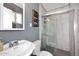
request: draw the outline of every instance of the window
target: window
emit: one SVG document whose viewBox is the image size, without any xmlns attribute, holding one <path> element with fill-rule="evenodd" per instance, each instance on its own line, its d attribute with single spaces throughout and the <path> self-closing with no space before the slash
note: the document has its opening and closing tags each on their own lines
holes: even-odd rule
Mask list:
<svg viewBox="0 0 79 59">
<path fill-rule="evenodd" d="M 22 24 L 22 14 L 18 13 L 16 13 L 16 23 Z"/>
<path fill-rule="evenodd" d="M 22 22 L 23 24 L 22 18 L 22 14 L 18 13 L 15 13 L 15 18 L 12 22 L 12 28 L 22 28 Z"/>
<path fill-rule="evenodd" d="M 23 14 L 22 10 L 23 12 L 22 8 L 19 7 L 13 4 L 4 3 L 3 12 L 3 21 L 4 23 L 3 24 L 4 28 L 23 28 Z"/>
<path fill-rule="evenodd" d="M 15 19 L 15 13 L 11 10 L 5 7 L 3 7 L 3 28 L 12 28 L 12 21 L 16 20 Z"/>
</svg>

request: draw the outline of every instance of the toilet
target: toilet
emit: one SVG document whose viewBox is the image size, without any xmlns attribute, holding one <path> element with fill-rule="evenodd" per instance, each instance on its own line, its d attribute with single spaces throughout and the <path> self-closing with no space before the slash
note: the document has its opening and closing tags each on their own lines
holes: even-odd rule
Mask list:
<svg viewBox="0 0 79 59">
<path fill-rule="evenodd" d="M 32 42 L 35 44 L 35 48 L 33 52 L 33 55 L 42 56 L 53 56 L 50 52 L 46 51 L 40 51 L 41 43 L 41 41 L 39 40 Z"/>
</svg>

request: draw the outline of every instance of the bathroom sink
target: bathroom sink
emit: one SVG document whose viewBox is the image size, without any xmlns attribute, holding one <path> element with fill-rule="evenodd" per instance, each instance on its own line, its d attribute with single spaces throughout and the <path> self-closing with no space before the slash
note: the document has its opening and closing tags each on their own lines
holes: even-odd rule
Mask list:
<svg viewBox="0 0 79 59">
<path fill-rule="evenodd" d="M 31 54 L 33 51 L 35 47 L 35 46 L 32 42 L 25 40 L 20 40 L 19 43 L 20 44 L 11 48 L 6 47 L 4 51 L 0 52 L 0 56 L 27 56 L 31 55 Z M 7 43 L 7 45 L 8 45 L 8 44 Z M 5 44 L 5 46 L 6 46 L 6 45 Z"/>
</svg>

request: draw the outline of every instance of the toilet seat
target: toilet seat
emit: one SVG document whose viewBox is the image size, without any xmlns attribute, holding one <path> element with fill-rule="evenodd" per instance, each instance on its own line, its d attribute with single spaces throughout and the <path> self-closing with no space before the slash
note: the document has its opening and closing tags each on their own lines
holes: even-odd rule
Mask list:
<svg viewBox="0 0 79 59">
<path fill-rule="evenodd" d="M 53 56 L 50 52 L 46 51 L 40 51 L 40 56 Z"/>
<path fill-rule="evenodd" d="M 36 40 L 35 42 L 34 40 L 35 48 L 33 52 L 33 55 L 42 56 L 53 56 L 50 52 L 46 51 L 40 51 L 41 43 L 41 41 L 40 40 Z"/>
</svg>

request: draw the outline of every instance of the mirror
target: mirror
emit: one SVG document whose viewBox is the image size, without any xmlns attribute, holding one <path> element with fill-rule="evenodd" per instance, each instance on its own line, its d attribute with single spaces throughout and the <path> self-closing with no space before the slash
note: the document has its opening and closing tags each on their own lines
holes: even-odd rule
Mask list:
<svg viewBox="0 0 79 59">
<path fill-rule="evenodd" d="M 23 13 L 25 13 L 24 8 L 25 8 L 23 3 L 5 3 L 1 4 L 0 8 L 1 6 L 1 15 L 0 26 L 0 30 L 24 30 L 24 18 L 25 14 Z"/>
</svg>

